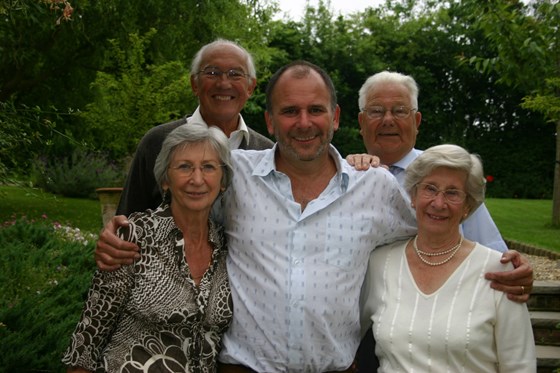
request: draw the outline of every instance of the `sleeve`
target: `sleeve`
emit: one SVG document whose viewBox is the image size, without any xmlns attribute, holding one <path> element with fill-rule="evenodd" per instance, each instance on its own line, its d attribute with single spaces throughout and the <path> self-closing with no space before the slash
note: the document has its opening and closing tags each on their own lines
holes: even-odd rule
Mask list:
<svg viewBox="0 0 560 373">
<path fill-rule="evenodd" d="M 494 292 L 496 298 L 497 316 L 495 328 L 495 336 L 498 360 L 499 364 L 499 372 L 523 372 L 525 373 L 536 372 L 536 356 L 534 338 L 529 313 L 526 304 L 521 304 L 508 300 L 502 292 Z"/>
<path fill-rule="evenodd" d="M 133 265 L 129 265 L 112 272 L 97 270 L 94 274 L 81 317 L 71 337 L 70 344 L 63 356 L 62 362 L 69 366 L 80 367 L 94 371 L 98 368 L 104 349 L 110 340 L 122 310 L 123 305 L 127 302 L 129 292 L 133 284 Z M 121 237 L 131 238 L 135 230 L 133 224 L 128 227 L 122 227 L 128 232 L 118 232 Z"/>
<path fill-rule="evenodd" d="M 390 193 L 386 203 L 387 207 L 386 218 L 388 223 L 387 225 L 387 229 L 381 240 L 381 244 L 387 244 L 398 240 L 402 240 L 416 234 L 417 230 L 417 226 L 415 212 L 412 208 L 410 201 L 402 187 L 401 187 L 393 176 L 389 173 L 389 179 L 392 184 L 389 186 Z"/>
<path fill-rule="evenodd" d="M 463 222 L 462 227 L 465 238 L 479 243 L 494 250 L 501 252 L 506 252 L 508 248 L 501 235 L 486 206 L 483 203 L 468 219 Z"/>
</svg>

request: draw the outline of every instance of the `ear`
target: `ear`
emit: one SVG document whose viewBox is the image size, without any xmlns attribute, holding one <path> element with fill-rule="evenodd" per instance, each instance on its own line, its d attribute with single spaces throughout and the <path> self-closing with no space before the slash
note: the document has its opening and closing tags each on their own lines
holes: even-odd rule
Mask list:
<svg viewBox="0 0 560 373">
<path fill-rule="evenodd" d="M 364 115 L 364 113 L 360 111 L 358 114 L 358 121 L 360 128 L 359 132 L 362 137 L 363 137 L 363 124 L 365 120 Z"/>
<path fill-rule="evenodd" d="M 341 110 L 339 105 L 337 103 L 335 110 L 333 120 L 333 130 L 336 131 L 338 130 L 339 126 L 340 114 Z"/>
<path fill-rule="evenodd" d="M 247 93 L 249 98 L 250 97 L 251 97 L 254 92 L 257 83 L 256 79 L 252 78 L 249 79 L 251 79 L 251 83 L 248 86 Z"/>
<path fill-rule="evenodd" d="M 422 116 L 421 112 L 417 111 L 415 114 L 416 129 L 417 133 L 418 133 L 420 125 L 421 125 Z"/>
<path fill-rule="evenodd" d="M 198 77 L 195 75 L 190 75 L 190 79 L 191 87 L 192 91 L 197 98 L 198 96 L 198 89 L 199 91 L 198 84 Z"/>
<path fill-rule="evenodd" d="M 269 135 L 274 136 L 274 125 L 271 116 L 268 111 L 265 111 L 264 116 L 265 116 L 265 120 L 267 127 L 267 128 Z"/>
</svg>

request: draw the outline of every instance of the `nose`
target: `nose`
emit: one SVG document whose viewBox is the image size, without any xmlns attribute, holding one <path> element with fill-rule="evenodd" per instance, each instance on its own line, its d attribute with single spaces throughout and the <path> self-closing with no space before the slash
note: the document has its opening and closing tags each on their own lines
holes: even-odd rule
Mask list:
<svg viewBox="0 0 560 373">
<path fill-rule="evenodd" d="M 202 169 L 199 167 L 195 167 L 190 179 L 191 183 L 196 184 L 200 184 L 204 182 Z"/>
<path fill-rule="evenodd" d="M 310 114 L 305 110 L 301 110 L 299 114 L 298 126 L 301 127 L 310 127 L 311 125 Z"/>
<path fill-rule="evenodd" d="M 439 191 L 436 195 L 432 201 L 432 205 L 435 207 L 440 208 L 447 206 L 447 202 L 442 191 Z"/>
<path fill-rule="evenodd" d="M 231 81 L 228 77 L 226 72 L 222 72 L 222 73 L 217 80 L 217 84 L 218 84 L 221 86 L 229 86 L 231 85 Z"/>
<path fill-rule="evenodd" d="M 440 208 L 447 204 L 447 201 L 445 200 L 444 193 L 443 191 L 438 191 L 431 203 L 434 207 L 440 207 Z"/>
<path fill-rule="evenodd" d="M 382 124 L 385 125 L 393 125 L 394 123 L 394 117 L 391 111 L 390 110 L 386 110 L 384 114 L 382 120 Z"/>
</svg>

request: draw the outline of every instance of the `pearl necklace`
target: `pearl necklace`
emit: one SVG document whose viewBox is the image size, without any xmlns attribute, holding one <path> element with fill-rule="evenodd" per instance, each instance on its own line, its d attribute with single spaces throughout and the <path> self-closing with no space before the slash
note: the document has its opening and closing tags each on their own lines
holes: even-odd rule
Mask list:
<svg viewBox="0 0 560 373">
<path fill-rule="evenodd" d="M 447 250 L 442 251 L 433 253 L 430 253 L 419 250 L 417 246 L 417 241 L 418 235 L 416 235 L 413 241 L 413 247 L 419 258 L 422 262 L 428 265 L 433 266 L 437 266 L 442 265 L 446 263 L 452 259 L 456 254 L 460 248 L 463 242 L 463 238 L 462 234 L 458 244 Z M 451 253 L 449 257 L 442 261 L 438 262 L 430 262 L 421 256 L 424 255 L 430 257 L 439 256 L 443 255 Z"/>
</svg>

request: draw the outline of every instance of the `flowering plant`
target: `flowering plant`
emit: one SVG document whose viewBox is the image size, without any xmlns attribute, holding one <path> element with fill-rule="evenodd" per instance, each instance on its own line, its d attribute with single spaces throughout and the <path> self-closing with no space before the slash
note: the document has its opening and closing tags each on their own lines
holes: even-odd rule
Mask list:
<svg viewBox="0 0 560 373">
<path fill-rule="evenodd" d="M 59 25 L 63 21 L 70 21 L 74 9 L 71 5 L 68 0 L 41 0 L 45 3 L 50 5 L 50 9 L 56 12 L 61 12 L 61 16 L 57 19 L 56 24 Z"/>
</svg>

